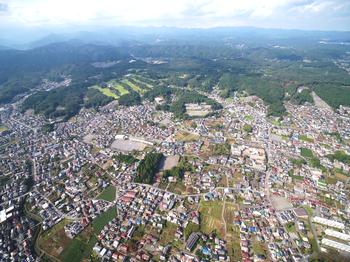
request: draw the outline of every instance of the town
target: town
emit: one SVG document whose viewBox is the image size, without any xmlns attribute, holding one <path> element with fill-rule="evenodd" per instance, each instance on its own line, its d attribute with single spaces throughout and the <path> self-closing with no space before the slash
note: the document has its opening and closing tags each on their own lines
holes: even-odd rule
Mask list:
<svg viewBox="0 0 350 262">
<path fill-rule="evenodd" d="M 35 261 L 37 256 L 45 257 L 51 261 L 80 261 L 84 259 L 112 261 L 305 261 L 323 254 L 350 257 L 350 163 L 350 108 L 342 107 L 337 111 L 315 104 L 296 105 L 286 102 L 287 114 L 283 119 L 267 116 L 267 109 L 262 100 L 255 96 L 237 96 L 223 100 L 216 91 L 205 95 L 224 106 L 214 115 L 210 114 L 211 106 L 190 104 L 185 107 L 193 117 L 183 120 L 176 119 L 172 113 L 156 110 L 156 105 L 164 102 L 162 97 L 133 106 L 103 107 L 99 109 L 83 109 L 67 122 L 55 122 L 29 111 L 21 112 L 16 103 L 1 107 L 0 170 L 0 228 L 2 232 L 0 239 L 0 261 Z"/>
</svg>

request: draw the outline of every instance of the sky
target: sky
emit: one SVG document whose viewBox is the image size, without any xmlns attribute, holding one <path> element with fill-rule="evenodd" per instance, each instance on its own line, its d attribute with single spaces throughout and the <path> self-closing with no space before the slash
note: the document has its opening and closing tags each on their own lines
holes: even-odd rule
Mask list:
<svg viewBox="0 0 350 262">
<path fill-rule="evenodd" d="M 248 26 L 270 28 L 278 28 L 312 30 L 331 30 L 350 31 L 350 0 L 0 0 L 0 30 L 14 32 L 22 28 L 57 28 L 87 26 L 162 26 L 191 28 L 198 27 L 203 28 L 223 26 Z"/>
</svg>

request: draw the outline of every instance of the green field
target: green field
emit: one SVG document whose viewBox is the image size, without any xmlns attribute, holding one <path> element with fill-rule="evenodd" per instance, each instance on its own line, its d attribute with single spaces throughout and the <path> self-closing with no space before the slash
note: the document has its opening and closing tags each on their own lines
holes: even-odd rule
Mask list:
<svg viewBox="0 0 350 262">
<path fill-rule="evenodd" d="M 138 86 L 131 82 L 127 79 L 125 79 L 124 78 L 123 83 L 127 84 L 130 88 L 136 92 L 140 93 L 141 94 L 145 91 L 143 90 Z"/>
<path fill-rule="evenodd" d="M 154 86 L 148 83 L 144 82 L 143 81 L 136 78 L 132 78 L 133 81 L 139 83 L 140 84 L 144 84 L 146 86 L 151 89 L 151 88 Z"/>
<path fill-rule="evenodd" d="M 295 233 L 296 231 L 296 230 L 294 222 L 291 222 L 287 223 L 285 227 L 287 231 L 287 232 L 291 233 Z"/>
<path fill-rule="evenodd" d="M 116 217 L 117 213 L 117 211 L 115 207 L 111 208 L 97 217 L 92 223 L 92 227 L 93 227 L 95 233 L 98 234 L 109 221 Z"/>
<path fill-rule="evenodd" d="M 77 237 L 70 242 L 66 249 L 65 248 L 61 254 L 60 254 L 59 258 L 63 261 L 77 262 L 82 261 L 83 258 L 89 257 L 91 253 L 93 248 L 97 241 L 97 237 L 94 235 L 87 239 Z"/>
<path fill-rule="evenodd" d="M 244 120 L 249 121 L 253 121 L 254 120 L 253 116 L 249 115 L 246 115 L 244 118 Z"/>
<path fill-rule="evenodd" d="M 102 199 L 108 201 L 113 201 L 115 200 L 116 192 L 116 188 L 113 186 L 109 186 L 105 189 L 104 189 L 100 195 L 98 195 L 97 199 Z"/>
<path fill-rule="evenodd" d="M 138 75 L 133 75 L 132 78 L 134 81 L 140 84 L 143 84 L 149 87 L 150 88 L 154 87 L 154 86 L 156 83 L 156 81 L 152 79 L 142 76 Z"/>
<path fill-rule="evenodd" d="M 314 156 L 312 150 L 311 150 L 307 148 L 301 148 L 301 156 L 308 158 L 312 158 Z"/>
<path fill-rule="evenodd" d="M 117 84 L 116 85 L 112 87 L 115 89 L 119 92 L 120 96 L 124 95 L 129 93 L 129 91 L 122 86 L 123 85 Z"/>
<path fill-rule="evenodd" d="M 109 88 L 105 88 L 97 87 L 97 89 L 105 95 L 111 97 L 115 98 L 113 99 L 118 99 L 119 97 L 119 96 L 112 92 Z"/>
<path fill-rule="evenodd" d="M 166 222 L 166 224 L 160 236 L 160 244 L 162 245 L 166 245 L 170 243 L 174 240 L 176 231 L 178 226 L 175 224 L 170 222 Z"/>
<path fill-rule="evenodd" d="M 134 76 L 130 78 L 125 78 L 118 82 L 116 79 L 108 81 L 107 84 L 112 87 L 106 87 L 94 86 L 92 87 L 97 89 L 105 95 L 109 97 L 111 97 L 115 99 L 119 99 L 119 97 L 130 93 L 131 89 L 132 90 L 140 94 L 142 94 L 153 87 L 154 86 L 150 84 L 143 81 L 138 78 L 140 77 L 136 75 L 132 75 Z M 113 90 L 117 90 L 117 93 L 113 92 Z"/>
<path fill-rule="evenodd" d="M 0 125 L 0 132 L 7 131 L 8 129 L 6 126 L 2 125 Z"/>
<path fill-rule="evenodd" d="M 204 233 L 208 234 L 214 231 L 216 231 L 222 238 L 223 234 L 223 227 L 222 214 L 223 202 L 221 201 L 202 201 L 201 200 L 199 209 L 201 221 L 201 231 Z"/>
<path fill-rule="evenodd" d="M 304 135 L 300 135 L 299 138 L 301 140 L 306 142 L 313 143 L 314 141 L 314 139 L 307 137 L 309 136 Z"/>
<path fill-rule="evenodd" d="M 98 235 L 105 225 L 110 221 L 116 216 L 117 212 L 116 208 L 113 207 L 108 210 L 97 217 L 92 223 L 92 228 L 90 225 L 85 229 L 76 237 L 72 240 L 62 252 L 59 257 L 62 261 L 76 262 L 81 261 L 85 258 L 89 257 L 95 244 L 97 243 L 97 239 L 96 235 Z"/>
</svg>

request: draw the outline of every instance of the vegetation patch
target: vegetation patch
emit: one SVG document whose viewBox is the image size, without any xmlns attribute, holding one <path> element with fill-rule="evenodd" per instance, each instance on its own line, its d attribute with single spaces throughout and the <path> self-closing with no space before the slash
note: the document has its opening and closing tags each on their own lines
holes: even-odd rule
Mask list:
<svg viewBox="0 0 350 262">
<path fill-rule="evenodd" d="M 201 227 L 201 231 L 207 234 L 214 232 L 219 233 L 220 237 L 224 237 L 223 232 L 223 228 L 222 213 L 223 203 L 220 201 L 201 201 L 199 210 L 200 214 Z"/>
<path fill-rule="evenodd" d="M 99 215 L 97 218 L 93 220 L 92 225 L 95 234 L 99 234 L 100 232 L 106 224 L 114 218 L 116 217 L 117 213 L 117 209 L 114 207 L 107 210 L 107 211 Z"/>
<path fill-rule="evenodd" d="M 8 128 L 6 126 L 2 125 L 0 125 L 0 133 L 8 130 Z"/>
<path fill-rule="evenodd" d="M 184 230 L 184 236 L 187 241 L 188 237 L 192 234 L 191 233 L 200 231 L 200 226 L 198 224 L 191 222 L 189 222 Z"/>
<path fill-rule="evenodd" d="M 125 79 L 122 81 L 126 84 L 134 91 L 142 94 L 144 91 L 143 89 L 142 89 L 138 86 L 130 81 L 126 79 Z"/>
<path fill-rule="evenodd" d="M 120 153 L 120 154 L 113 156 L 113 158 L 120 162 L 127 164 L 129 164 L 129 165 L 134 163 L 138 161 L 138 159 L 136 159 L 133 155 L 129 154 L 124 154 Z"/>
<path fill-rule="evenodd" d="M 108 201 L 113 201 L 115 200 L 116 192 L 116 188 L 113 186 L 111 185 L 109 186 L 103 190 L 101 194 L 99 195 L 98 195 L 97 199 L 100 199 Z"/>
<path fill-rule="evenodd" d="M 305 135 L 301 135 L 300 134 L 299 139 L 306 142 L 313 143 L 314 141 L 314 139 L 313 138 L 309 138 L 309 137 Z"/>
<path fill-rule="evenodd" d="M 137 174 L 135 178 L 135 182 L 141 183 L 152 184 L 154 181 L 155 175 L 158 171 L 160 167 L 160 165 L 164 157 L 162 153 L 154 153 L 152 152 L 147 154 L 143 160 L 141 160 L 139 165 L 137 168 Z"/>
<path fill-rule="evenodd" d="M 120 95 L 121 96 L 125 95 L 129 93 L 129 91 L 125 89 L 122 85 L 118 84 L 117 84 L 112 87 L 116 90 L 117 90 Z"/>
<path fill-rule="evenodd" d="M 247 133 L 251 133 L 253 131 L 253 127 L 252 126 L 248 124 L 244 124 L 243 129 L 243 131 Z"/>
<path fill-rule="evenodd" d="M 112 97 L 114 99 L 118 99 L 119 97 L 119 96 L 108 88 L 104 88 L 98 87 L 97 89 L 104 95 L 108 97 Z"/>
<path fill-rule="evenodd" d="M 308 158 L 310 158 L 314 157 L 314 155 L 312 151 L 313 150 L 311 150 L 307 148 L 302 147 L 300 150 L 301 154 L 301 156 Z"/>
<path fill-rule="evenodd" d="M 128 106 L 140 105 L 141 103 L 141 99 L 140 95 L 136 92 L 130 92 L 130 93 L 122 95 L 119 99 L 118 101 L 119 105 Z"/>
<path fill-rule="evenodd" d="M 230 153 L 231 148 L 230 144 L 226 143 L 220 143 L 218 144 L 214 144 L 212 147 L 212 154 L 215 155 L 227 155 L 227 157 Z"/>
<path fill-rule="evenodd" d="M 330 154 L 326 156 L 332 161 L 333 163 L 335 159 L 336 160 L 343 163 L 348 164 L 350 164 L 350 155 L 349 155 L 343 151 L 338 150 L 338 152 L 337 150 L 334 154 Z"/>
<path fill-rule="evenodd" d="M 166 222 L 165 226 L 163 229 L 161 234 L 160 235 L 160 239 L 159 244 L 164 245 L 166 245 L 174 241 L 175 235 L 177 229 L 177 225 L 173 223 L 169 222 Z"/>
</svg>

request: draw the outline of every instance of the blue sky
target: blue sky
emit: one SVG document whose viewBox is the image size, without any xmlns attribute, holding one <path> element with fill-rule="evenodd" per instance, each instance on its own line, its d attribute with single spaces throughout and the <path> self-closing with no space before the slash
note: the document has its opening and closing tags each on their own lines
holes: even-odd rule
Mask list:
<svg viewBox="0 0 350 262">
<path fill-rule="evenodd" d="M 350 30 L 350 0 L 122 0 L 0 0 L 0 30 L 25 27 L 62 27 L 98 25 L 109 26 L 120 26 L 124 25 L 145 26 L 207 27 L 226 26 L 250 26 L 272 28 L 304 29 L 311 30 Z"/>
</svg>

